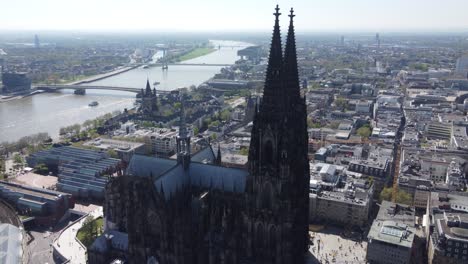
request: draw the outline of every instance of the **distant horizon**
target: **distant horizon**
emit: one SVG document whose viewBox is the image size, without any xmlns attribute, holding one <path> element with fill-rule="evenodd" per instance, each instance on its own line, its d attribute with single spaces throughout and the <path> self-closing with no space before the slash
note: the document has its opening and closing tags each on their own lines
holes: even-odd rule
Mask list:
<svg viewBox="0 0 468 264">
<path fill-rule="evenodd" d="M 226 30 L 221 32 L 206 30 L 193 31 L 156 29 L 138 30 L 100 30 L 78 29 L 0 29 L 0 34 L 42 34 L 40 33 L 51 34 L 61 33 L 70 34 L 98 34 L 121 35 L 128 35 L 137 34 L 141 35 L 154 34 L 175 34 L 173 35 L 183 34 L 188 35 L 193 34 L 220 35 L 243 34 L 271 34 L 271 30 L 264 30 L 260 29 L 256 30 Z M 436 30 L 420 29 L 405 29 L 407 30 L 400 29 L 376 31 L 366 30 L 325 30 L 321 31 L 315 30 L 296 30 L 296 34 L 301 35 L 313 35 L 317 34 L 322 35 L 345 35 L 370 34 L 375 35 L 376 33 L 389 35 L 410 34 L 436 35 L 441 34 L 457 34 L 468 35 L 468 28 L 453 28 L 451 29 L 440 29 Z"/>
<path fill-rule="evenodd" d="M 283 29 L 287 28 L 289 8 L 293 7 L 296 13 L 295 24 L 297 32 L 313 33 L 332 32 L 443 32 L 468 32 L 468 17 L 465 12 L 468 8 L 468 1 L 464 0 L 376 0 L 279 0 L 275 1 L 265 0 L 249 1 L 245 0 L 231 1 L 203 0 L 198 2 L 186 0 L 165 1 L 161 0 L 83 0 L 79 2 L 73 2 L 58 0 L 22 0 L 3 3 L 0 18 L 0 31 L 73 31 L 96 32 L 183 32 L 209 32 L 222 31 L 227 33 L 234 32 L 263 32 L 272 28 L 274 6 L 278 3 L 281 9 L 280 23 Z"/>
</svg>

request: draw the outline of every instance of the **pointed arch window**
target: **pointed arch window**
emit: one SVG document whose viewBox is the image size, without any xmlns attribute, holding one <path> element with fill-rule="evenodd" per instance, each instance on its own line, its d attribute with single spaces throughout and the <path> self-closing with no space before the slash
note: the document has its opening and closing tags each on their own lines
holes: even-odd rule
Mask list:
<svg viewBox="0 0 468 264">
<path fill-rule="evenodd" d="M 268 182 L 263 185 L 259 198 L 258 204 L 261 209 L 265 209 L 270 210 L 273 208 L 273 188 L 270 182 Z"/>
<path fill-rule="evenodd" d="M 265 165 L 269 165 L 273 164 L 273 154 L 274 156 L 273 149 L 273 144 L 271 140 L 267 140 L 264 144 L 263 151 Z"/>
<path fill-rule="evenodd" d="M 276 253 L 277 240 L 276 235 L 276 230 L 275 226 L 271 226 L 269 232 L 269 248 L 271 253 L 272 253 L 270 257 L 271 257 L 273 261 L 275 260 L 276 256 L 275 257 Z"/>
<path fill-rule="evenodd" d="M 263 247 L 264 239 L 264 233 L 263 226 L 260 222 L 259 224 L 257 224 L 255 232 L 255 243 L 256 247 L 261 248 Z"/>
</svg>

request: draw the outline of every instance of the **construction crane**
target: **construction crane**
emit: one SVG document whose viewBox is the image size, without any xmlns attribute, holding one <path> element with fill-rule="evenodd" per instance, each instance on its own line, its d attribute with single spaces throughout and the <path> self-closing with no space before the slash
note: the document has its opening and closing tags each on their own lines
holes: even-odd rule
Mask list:
<svg viewBox="0 0 468 264">
<path fill-rule="evenodd" d="M 396 200 L 398 191 L 398 180 L 400 168 L 401 147 L 401 146 L 399 143 L 396 148 L 397 153 L 396 154 L 395 166 L 393 178 L 392 195 L 392 202 L 396 204 Z"/>
</svg>

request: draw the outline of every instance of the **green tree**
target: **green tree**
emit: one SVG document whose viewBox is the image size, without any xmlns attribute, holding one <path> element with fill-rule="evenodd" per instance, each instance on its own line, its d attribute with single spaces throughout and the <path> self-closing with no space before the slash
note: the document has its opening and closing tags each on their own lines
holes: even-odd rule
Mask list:
<svg viewBox="0 0 468 264">
<path fill-rule="evenodd" d="M 410 205 L 412 204 L 413 200 L 410 194 L 402 190 L 398 190 L 397 193 L 396 202 L 399 203 Z"/>
<path fill-rule="evenodd" d="M 374 177 L 373 176 L 369 176 L 368 180 L 369 186 L 372 186 L 374 182 Z"/>
<path fill-rule="evenodd" d="M 117 151 L 116 151 L 113 149 L 109 149 L 107 152 L 110 157 L 113 158 L 119 158 Z"/>
<path fill-rule="evenodd" d="M 396 199 L 396 203 L 411 205 L 413 200 L 410 194 L 404 191 L 399 189 L 398 191 L 397 189 Z M 393 189 L 392 187 L 388 187 L 383 189 L 380 194 L 380 201 L 384 200 L 388 201 L 392 201 Z"/>
<path fill-rule="evenodd" d="M 89 131 L 88 129 L 88 133 L 87 131 L 89 137 L 94 138 L 92 139 L 99 137 L 100 135 L 98 134 L 96 129 L 90 129 Z"/>
<path fill-rule="evenodd" d="M 343 97 L 338 97 L 337 99 L 336 97 L 335 104 L 336 106 L 343 111 L 345 111 L 348 107 L 348 101 Z"/>
<path fill-rule="evenodd" d="M 308 85 L 308 89 L 311 90 L 320 88 L 320 84 L 318 82 L 314 82 Z"/>
<path fill-rule="evenodd" d="M 369 126 L 367 125 L 365 125 L 361 127 L 357 130 L 357 134 L 362 137 L 367 138 L 371 135 L 371 130 Z"/>
<path fill-rule="evenodd" d="M 77 238 L 87 247 L 89 247 L 100 234 L 102 233 L 103 229 L 103 219 L 101 218 L 93 219 L 93 217 L 92 216 L 88 216 L 85 220 L 82 226 L 78 232 L 77 234 Z"/>
<path fill-rule="evenodd" d="M 94 124 L 93 120 L 87 120 L 83 123 L 83 127 L 86 129 L 89 129 L 93 127 L 93 122 Z"/>
<path fill-rule="evenodd" d="M 209 124 L 209 127 L 218 127 L 220 124 L 221 123 L 217 120 L 214 121 Z"/>
<path fill-rule="evenodd" d="M 6 170 L 5 164 L 5 160 L 4 159 L 0 157 L 0 180 L 2 180 L 6 178 L 5 170 Z"/>
<path fill-rule="evenodd" d="M 172 116 L 174 113 L 174 111 L 170 109 L 167 109 L 163 111 L 163 116 L 167 117 L 168 116 Z"/>
<path fill-rule="evenodd" d="M 39 164 L 34 167 L 36 173 L 43 175 L 47 175 L 49 171 L 49 169 L 46 164 L 42 163 Z"/>
<path fill-rule="evenodd" d="M 154 123 L 150 121 L 144 121 L 140 123 L 141 126 L 145 128 L 149 128 L 154 127 Z"/>
<path fill-rule="evenodd" d="M 92 216 L 87 216 L 82 226 L 81 227 L 80 231 L 82 231 L 83 232 L 85 236 L 84 237 L 86 238 L 90 236 L 93 232 L 93 230 L 94 226 L 93 221 L 94 223 L 93 218 Z"/>
<path fill-rule="evenodd" d="M 241 148 L 239 152 L 240 155 L 247 156 L 249 152 L 249 148 Z"/>
<path fill-rule="evenodd" d="M 199 131 L 199 128 L 198 127 L 194 127 L 193 130 L 194 135 L 198 135 Z"/>
<path fill-rule="evenodd" d="M 23 163 L 23 159 L 21 155 L 17 154 L 15 154 L 13 158 L 14 162 L 14 163 L 18 164 L 22 164 Z"/>
<path fill-rule="evenodd" d="M 391 201 L 392 195 L 392 188 L 384 188 L 381 192 L 379 197 L 380 199 L 380 201 L 386 200 L 387 201 Z"/>
<path fill-rule="evenodd" d="M 230 119 L 231 113 L 229 110 L 230 109 L 226 109 L 222 111 L 220 115 L 220 119 L 224 121 L 228 121 Z"/>
<path fill-rule="evenodd" d="M 322 124 L 318 122 L 315 122 L 312 120 L 313 119 L 308 117 L 307 119 L 307 123 L 309 128 L 321 128 L 322 126 Z"/>
<path fill-rule="evenodd" d="M 5 169 L 5 161 L 4 159 L 0 157 L 0 173 L 5 171 L 6 167 Z"/>
<path fill-rule="evenodd" d="M 91 243 L 93 235 L 94 223 L 93 218 L 92 216 L 88 216 L 85 220 L 80 230 L 79 229 L 79 233 L 81 237 L 79 237 L 80 241 L 85 245 L 87 245 Z"/>
<path fill-rule="evenodd" d="M 79 135 L 79 137 L 83 140 L 87 139 L 88 137 L 88 132 L 84 130 L 85 131 L 81 131 Z"/>
<path fill-rule="evenodd" d="M 410 67 L 415 69 L 418 70 L 422 71 L 427 72 L 429 67 L 428 66 L 426 63 L 414 63 L 416 64 L 411 64 Z"/>
</svg>

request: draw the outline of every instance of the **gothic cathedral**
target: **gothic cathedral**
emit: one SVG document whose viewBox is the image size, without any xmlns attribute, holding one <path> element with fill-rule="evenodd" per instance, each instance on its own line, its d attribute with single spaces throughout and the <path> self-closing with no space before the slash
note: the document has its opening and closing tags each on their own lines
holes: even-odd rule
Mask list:
<svg viewBox="0 0 468 264">
<path fill-rule="evenodd" d="M 97 238 L 88 251 L 88 262 L 93 263 L 108 263 L 115 259 L 121 259 L 131 263 L 208 264 L 261 263 L 304 263 L 308 248 L 309 165 L 307 151 L 308 144 L 305 99 L 300 93 L 293 19 L 294 15 L 291 8 L 286 45 L 283 53 L 279 23 L 280 9 L 276 6 L 275 21 L 262 101 L 255 107 L 247 169 L 229 168 L 221 166 L 215 153 L 211 147 L 192 154 L 190 150 L 190 137 L 186 134 L 183 112 L 177 142 L 177 159 L 170 159 L 133 155 L 125 175 L 111 179 L 106 188 L 106 200 L 104 206 L 105 234 Z"/>
</svg>

